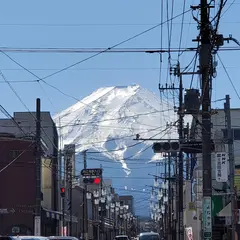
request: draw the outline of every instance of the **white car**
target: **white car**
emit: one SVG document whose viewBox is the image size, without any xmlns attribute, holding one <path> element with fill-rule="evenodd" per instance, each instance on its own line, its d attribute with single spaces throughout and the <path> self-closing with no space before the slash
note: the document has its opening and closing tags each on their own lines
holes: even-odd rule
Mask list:
<svg viewBox="0 0 240 240">
<path fill-rule="evenodd" d="M 49 238 L 40 236 L 0 236 L 0 240 L 49 240 Z"/>
<path fill-rule="evenodd" d="M 115 236 L 115 240 L 130 240 L 128 236 L 126 235 L 117 235 L 119 236 Z"/>
<path fill-rule="evenodd" d="M 142 240 L 160 240 L 160 235 L 158 233 L 152 232 L 143 232 L 145 233 L 140 233 L 139 238 L 137 239 Z"/>
</svg>

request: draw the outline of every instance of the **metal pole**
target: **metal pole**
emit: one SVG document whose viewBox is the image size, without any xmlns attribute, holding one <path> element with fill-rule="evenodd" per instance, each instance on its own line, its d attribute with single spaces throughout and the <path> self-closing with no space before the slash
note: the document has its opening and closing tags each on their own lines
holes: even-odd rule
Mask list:
<svg viewBox="0 0 240 240">
<path fill-rule="evenodd" d="M 171 158 L 170 154 L 172 153 L 168 153 L 168 180 L 169 178 L 168 183 L 169 183 L 168 186 L 168 231 L 169 239 L 171 240 L 172 238 L 172 234 L 171 221 L 172 217 L 171 202 L 172 193 L 171 190 L 171 184 L 170 180 L 171 176 Z"/>
<path fill-rule="evenodd" d="M 65 197 L 63 197 L 62 200 L 62 217 L 63 225 L 62 232 L 62 236 L 65 236 Z"/>
<path fill-rule="evenodd" d="M 228 148 L 229 160 L 230 180 L 231 201 L 231 210 L 232 214 L 231 219 L 232 231 L 232 235 L 231 239 L 234 240 L 235 240 L 235 227 L 236 229 L 235 222 L 235 198 L 234 183 L 235 163 L 234 154 L 233 135 L 231 123 L 230 101 L 230 99 L 229 95 L 226 95 L 226 102 L 224 105 L 225 114 L 226 118 L 227 130 L 227 136 Z"/>
<path fill-rule="evenodd" d="M 83 201 L 83 231 L 85 240 L 88 240 L 88 219 L 87 202 L 87 196 L 86 198 L 87 192 L 87 184 L 84 184 Z M 84 169 L 87 169 L 87 159 L 86 152 L 88 151 L 84 151 L 83 154 Z"/>
<path fill-rule="evenodd" d="M 61 171 L 62 167 L 62 154 L 61 150 L 59 150 L 58 155 L 58 211 L 61 212 L 62 212 L 62 199 L 60 191 L 60 189 L 62 185 L 62 169 Z M 59 221 L 59 228 L 58 233 L 59 231 L 59 236 L 63 235 L 62 234 L 63 224 L 63 220 L 62 218 L 60 223 Z"/>
<path fill-rule="evenodd" d="M 34 235 L 37 236 L 41 236 L 41 108 L 40 100 L 38 97 L 36 100 L 36 146 L 36 204 L 34 224 Z"/>
<path fill-rule="evenodd" d="M 211 36 L 209 16 L 209 8 L 207 0 L 200 0 L 201 12 L 201 16 L 200 37 L 201 41 L 200 52 L 200 66 L 202 94 L 201 98 L 202 102 L 202 142 L 203 174 L 203 239 L 212 239 L 212 199 L 212 187 L 211 156 L 211 99 L 211 95 L 210 91 L 211 87 L 211 67 L 212 63 L 211 42 Z"/>
<path fill-rule="evenodd" d="M 70 206 L 69 213 L 70 220 L 69 225 L 69 236 L 72 236 L 72 177 L 73 179 L 72 172 L 72 155 L 71 157 L 69 156 L 68 155 L 69 167 L 69 186 L 68 184 L 69 188 L 69 198 L 70 204 L 69 208 Z"/>
<path fill-rule="evenodd" d="M 178 183 L 178 189 L 179 187 L 178 194 L 179 198 L 178 199 L 178 209 L 179 213 L 178 220 L 178 238 L 179 240 L 183 240 L 184 239 L 183 218 L 183 153 L 180 148 L 179 156 L 179 160 L 178 163 L 179 171 L 178 178 L 179 176 Z M 183 141 L 183 129 L 184 125 L 183 98 L 183 89 L 182 76 L 180 72 L 180 67 L 179 62 L 177 67 L 177 69 L 180 82 L 179 83 L 179 112 L 178 110 L 179 118 L 179 143 L 181 144 Z"/>
<path fill-rule="evenodd" d="M 103 184 L 103 179 L 101 174 L 100 190 L 101 191 L 100 195 L 100 199 L 101 213 L 100 217 L 101 221 L 101 234 L 100 239 L 103 240 L 104 232 L 104 223 L 103 208 L 103 203 L 101 201 L 102 196 Z M 102 169 L 102 165 L 100 165 L 101 170 Z"/>
<path fill-rule="evenodd" d="M 167 240 L 167 208 L 166 210 L 167 203 L 163 202 L 163 203 L 165 206 L 164 221 L 164 236 Z M 167 171 L 167 159 L 165 154 L 164 167 L 165 167 L 164 172 L 164 179 L 165 177 L 164 181 L 166 185 Z M 165 198 L 167 194 L 167 190 L 165 186 L 164 192 L 164 196 Z"/>
<path fill-rule="evenodd" d="M 116 237 L 116 205 L 114 208 L 114 237 Z"/>
</svg>

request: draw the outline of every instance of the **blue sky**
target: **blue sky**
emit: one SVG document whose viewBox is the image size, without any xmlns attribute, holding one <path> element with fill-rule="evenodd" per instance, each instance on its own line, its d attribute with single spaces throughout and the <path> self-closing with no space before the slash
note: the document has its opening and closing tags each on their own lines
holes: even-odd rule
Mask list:
<svg viewBox="0 0 240 240">
<path fill-rule="evenodd" d="M 106 48 L 118 43 L 159 23 L 161 19 L 161 1 L 154 0 L 148 1 L 139 0 L 123 1 L 84 1 L 80 0 L 62 1 L 32 1 L 28 0 L 22 1 L 15 1 L 9 0 L 3 2 L 0 18 L 1 42 L 1 47 L 32 48 L 44 47 L 75 48 Z M 68 94 L 80 99 L 88 95 L 99 87 L 119 85 L 127 85 L 136 83 L 158 94 L 159 72 L 159 54 L 133 53 L 106 53 L 98 56 L 68 70 L 46 79 L 46 81 Z M 11 57 L 40 77 L 43 77 L 91 55 L 80 53 L 10 53 Z M 42 108 L 49 111 L 53 114 L 62 110 L 76 102 L 74 99 L 65 96 L 43 83 L 22 83 L 11 83 L 16 91 L 30 110 L 34 110 L 36 97 L 40 97 L 42 101 Z M 226 37 L 231 34 L 240 41 L 239 25 L 240 21 L 239 15 L 240 1 L 237 0 L 221 19 L 220 30 Z M 219 61 L 218 68 L 218 76 L 213 83 L 213 100 L 221 98 L 228 93 L 232 95 L 232 106 L 239 107 L 239 101 Z M 2 54 L 0 58 L 0 67 L 7 80 L 21 81 L 37 79 L 22 69 Z M 145 48 L 160 47 L 161 28 L 159 27 L 139 37 L 120 46 L 124 48 L 134 48 L 138 47 Z M 219 52 L 236 88 L 239 89 L 239 59 L 240 51 Z M 15 111 L 25 111 L 26 109 L 6 83 L 1 82 L 1 103 L 11 114 Z M 184 16 L 182 47 L 193 47 L 197 45 L 191 41 L 199 34 L 190 12 Z M 171 47 L 179 48 L 179 39 L 182 17 L 173 20 L 173 30 Z M 180 58 L 182 67 L 187 66 L 195 53 L 183 53 Z M 165 83 L 167 79 L 167 54 L 163 54 L 163 70 L 161 82 Z M 174 0 L 174 15 L 181 13 L 184 1 Z M 164 40 L 163 47 L 167 48 L 167 24 L 163 28 L 163 36 Z M 192 5 L 197 5 L 200 1 L 186 0 L 186 10 Z M 184 78 L 185 87 L 189 87 L 189 78 Z M 166 0 L 164 3 L 164 19 L 166 19 Z M 224 46 L 237 46 L 233 42 Z M 194 85 L 198 84 L 196 78 Z M 227 8 L 232 1 L 228 2 Z M 168 1 L 170 6 L 172 1 Z"/>
</svg>

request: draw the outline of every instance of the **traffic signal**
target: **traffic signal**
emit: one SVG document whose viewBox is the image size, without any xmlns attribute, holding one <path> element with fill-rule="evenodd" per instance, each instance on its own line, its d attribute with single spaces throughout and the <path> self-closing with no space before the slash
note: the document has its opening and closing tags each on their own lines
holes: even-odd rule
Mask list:
<svg viewBox="0 0 240 240">
<path fill-rule="evenodd" d="M 100 184 L 101 180 L 100 178 L 96 177 L 94 180 L 94 184 Z"/>
<path fill-rule="evenodd" d="M 180 151 L 180 146 L 179 142 L 156 142 L 158 143 L 154 143 L 152 148 L 153 148 L 154 153 L 172 152 L 176 152 Z"/>
<path fill-rule="evenodd" d="M 84 183 L 87 184 L 96 184 L 97 185 L 101 183 L 101 178 L 99 177 L 84 177 L 83 180 Z"/>
<path fill-rule="evenodd" d="M 60 193 L 62 198 L 65 197 L 65 188 L 63 187 L 60 188 Z"/>
</svg>

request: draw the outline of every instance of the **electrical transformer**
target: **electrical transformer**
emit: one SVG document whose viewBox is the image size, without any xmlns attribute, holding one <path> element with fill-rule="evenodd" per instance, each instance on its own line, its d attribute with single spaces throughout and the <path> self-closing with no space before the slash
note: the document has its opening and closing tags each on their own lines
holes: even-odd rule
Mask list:
<svg viewBox="0 0 240 240">
<path fill-rule="evenodd" d="M 184 105 L 185 113 L 188 114 L 197 114 L 199 110 L 200 104 L 200 94 L 198 89 L 186 89 L 184 97 Z"/>
</svg>

